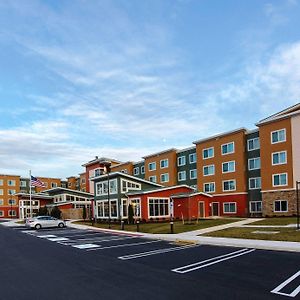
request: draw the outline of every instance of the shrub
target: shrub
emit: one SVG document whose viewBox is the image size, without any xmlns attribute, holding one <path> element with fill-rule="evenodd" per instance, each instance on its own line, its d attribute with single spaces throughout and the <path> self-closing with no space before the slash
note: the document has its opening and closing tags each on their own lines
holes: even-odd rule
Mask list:
<svg viewBox="0 0 300 300">
<path fill-rule="evenodd" d="M 55 205 L 51 211 L 51 216 L 59 219 L 61 218 L 61 214 L 62 214 L 61 210 L 56 206 Z"/>
</svg>

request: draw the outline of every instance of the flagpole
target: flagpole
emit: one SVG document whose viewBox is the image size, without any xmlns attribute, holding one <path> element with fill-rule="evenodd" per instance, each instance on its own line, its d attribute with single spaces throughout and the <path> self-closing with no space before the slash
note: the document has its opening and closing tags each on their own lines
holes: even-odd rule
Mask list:
<svg viewBox="0 0 300 300">
<path fill-rule="evenodd" d="M 31 195 L 32 191 L 31 190 L 31 170 L 29 170 L 29 180 L 30 178 L 29 182 L 30 186 L 29 189 L 29 193 L 30 207 L 30 218 L 32 218 L 32 208 Z"/>
</svg>

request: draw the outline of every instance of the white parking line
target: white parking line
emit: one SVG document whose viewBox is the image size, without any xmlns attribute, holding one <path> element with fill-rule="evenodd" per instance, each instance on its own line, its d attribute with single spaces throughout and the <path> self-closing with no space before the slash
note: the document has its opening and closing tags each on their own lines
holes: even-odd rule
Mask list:
<svg viewBox="0 0 300 300">
<path fill-rule="evenodd" d="M 87 251 L 90 251 L 101 250 L 115 248 L 123 247 L 127 247 L 139 245 L 148 244 L 152 243 L 161 242 L 160 240 L 154 240 L 156 241 L 142 242 L 135 243 L 123 244 L 111 246 L 103 247 L 96 249 L 87 249 Z"/>
<path fill-rule="evenodd" d="M 254 249 L 249 249 L 245 248 L 234 252 L 219 256 L 202 261 L 188 265 L 174 269 L 171 271 L 182 274 L 197 270 L 203 268 L 207 267 L 214 264 L 220 263 L 220 262 L 235 258 L 236 257 L 250 253 L 256 250 Z"/>
<path fill-rule="evenodd" d="M 55 235 L 41 235 L 36 237 L 40 238 L 54 238 L 58 236 Z"/>
<path fill-rule="evenodd" d="M 88 249 L 101 247 L 101 246 L 94 244 L 82 244 L 78 245 L 73 245 L 72 247 L 80 249 Z"/>
<path fill-rule="evenodd" d="M 48 238 L 49 241 L 61 242 L 62 241 L 69 241 L 69 239 L 67 238 L 61 237 L 57 237 L 55 238 Z"/>
<path fill-rule="evenodd" d="M 121 240 L 130 239 L 135 239 L 138 237 L 126 237 L 118 238 L 120 237 L 116 238 L 112 237 L 113 238 L 109 238 L 105 237 L 107 238 L 91 238 L 81 239 L 77 239 L 75 240 L 79 242 L 83 241 L 88 242 L 86 241 L 97 242 L 105 242 Z"/>
<path fill-rule="evenodd" d="M 177 251 L 189 248 L 196 247 L 195 245 L 186 245 L 188 246 L 175 247 L 171 248 L 167 248 L 155 250 L 150 251 L 146 252 L 137 253 L 135 254 L 117 257 L 122 260 L 127 260 L 139 258 L 152 255 L 161 254 L 169 252 Z"/>
<path fill-rule="evenodd" d="M 87 232 L 85 233 L 70 235 L 67 234 L 66 237 L 71 237 L 69 238 L 76 237 L 80 237 L 93 236 L 93 235 L 101 237 L 114 236 L 114 237 L 119 236 L 121 235 L 116 234 L 106 235 L 108 234 L 103 234 L 95 232 Z"/>
<path fill-rule="evenodd" d="M 300 291 L 300 285 L 292 292 L 289 294 L 281 292 L 278 292 L 281 290 L 287 285 L 299 276 L 300 276 L 300 271 L 299 271 L 296 273 L 271 291 L 271 293 L 273 293 L 289 297 L 295 297 Z"/>
</svg>

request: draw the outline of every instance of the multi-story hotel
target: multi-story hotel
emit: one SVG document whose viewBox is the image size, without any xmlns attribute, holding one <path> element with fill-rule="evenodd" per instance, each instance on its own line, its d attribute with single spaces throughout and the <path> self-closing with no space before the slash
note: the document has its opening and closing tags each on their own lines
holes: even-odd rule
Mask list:
<svg viewBox="0 0 300 300">
<path fill-rule="evenodd" d="M 195 141 L 191 147 L 183 149 L 168 149 L 145 156 L 138 162 L 123 162 L 116 160 L 97 156 L 92 160 L 82 165 L 86 169 L 78 176 L 71 176 L 65 181 L 55 178 L 38 178 L 47 184 L 46 189 L 62 186 L 69 189 L 95 194 L 96 177 L 101 180 L 104 165 L 110 162 L 110 173 L 127 174 L 132 180 L 136 178 L 156 186 L 166 187 L 185 186 L 192 188 L 190 194 L 197 196 L 201 193 L 202 201 L 198 206 L 199 211 L 193 214 L 203 216 L 271 216 L 275 215 L 282 216 L 296 214 L 296 181 L 300 181 L 300 103 L 297 104 L 258 122 L 255 129 L 250 131 L 245 128 L 241 128 Z M 0 175 L 0 217 L 10 217 L 17 216 L 18 206 L 14 193 L 28 191 L 29 187 L 29 180 L 16 175 Z M 38 187 L 35 192 L 42 191 Z M 125 203 L 123 194 L 121 200 Z M 125 209 L 118 207 L 119 211 Z M 191 197 L 187 196 L 189 202 Z M 105 197 L 100 200 L 105 201 Z"/>
<path fill-rule="evenodd" d="M 209 205 L 206 216 L 236 215 L 245 216 L 255 216 L 259 215 L 270 216 L 276 215 L 280 216 L 296 214 L 296 181 L 300 181 L 300 104 L 297 104 L 256 123 L 257 128 L 253 130 L 241 128 L 195 141 L 190 148 L 180 150 L 172 148 L 148 155 L 138 162 L 115 163 L 110 172 L 120 172 L 153 182 L 167 187 L 179 185 L 187 185 L 201 192 L 211 195 L 213 199 L 209 198 Z"/>
</svg>

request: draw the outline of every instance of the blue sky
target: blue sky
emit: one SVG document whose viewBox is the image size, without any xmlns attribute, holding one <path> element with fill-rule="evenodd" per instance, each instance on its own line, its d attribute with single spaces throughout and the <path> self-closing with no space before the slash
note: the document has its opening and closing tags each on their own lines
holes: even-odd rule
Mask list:
<svg viewBox="0 0 300 300">
<path fill-rule="evenodd" d="M 300 0 L 249 1 L 193 0 L 144 0 L 76 1 L 62 0 L 40 1 L 36 0 L 18 1 L 0 0 L 0 173 L 27 175 L 30 168 L 35 176 L 67 177 L 84 171 L 81 165 L 97 155 L 109 157 L 124 161 L 139 161 L 142 156 L 169 148 L 183 148 L 191 146 L 193 141 L 215 134 L 232 130 L 241 127 L 252 129 L 257 121 L 300 101 Z"/>
</svg>

